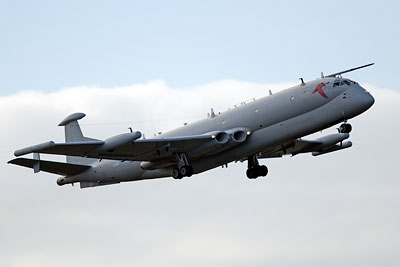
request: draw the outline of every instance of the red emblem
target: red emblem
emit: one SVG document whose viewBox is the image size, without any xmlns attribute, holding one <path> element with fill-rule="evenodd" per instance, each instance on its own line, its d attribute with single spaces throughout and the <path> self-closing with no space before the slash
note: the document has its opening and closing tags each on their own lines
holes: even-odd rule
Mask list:
<svg viewBox="0 0 400 267">
<path fill-rule="evenodd" d="M 328 98 L 328 97 L 322 89 L 322 88 L 328 84 L 330 83 L 328 82 L 326 83 L 321 83 L 316 87 L 312 93 L 315 94 L 317 91 L 322 97 L 327 98 Z"/>
</svg>

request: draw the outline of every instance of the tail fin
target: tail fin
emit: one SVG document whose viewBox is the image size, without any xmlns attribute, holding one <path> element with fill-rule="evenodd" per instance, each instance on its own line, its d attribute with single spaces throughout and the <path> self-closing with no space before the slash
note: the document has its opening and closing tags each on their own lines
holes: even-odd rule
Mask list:
<svg viewBox="0 0 400 267">
<path fill-rule="evenodd" d="M 92 141 L 97 139 L 88 138 L 83 136 L 78 120 L 79 120 L 86 116 L 84 113 L 73 113 L 60 122 L 58 126 L 64 126 L 65 132 L 65 139 L 66 143 L 74 142 L 87 141 Z M 82 164 L 89 165 L 95 161 L 97 160 L 95 159 L 91 159 L 72 156 L 67 156 L 67 163 L 76 164 Z"/>
</svg>

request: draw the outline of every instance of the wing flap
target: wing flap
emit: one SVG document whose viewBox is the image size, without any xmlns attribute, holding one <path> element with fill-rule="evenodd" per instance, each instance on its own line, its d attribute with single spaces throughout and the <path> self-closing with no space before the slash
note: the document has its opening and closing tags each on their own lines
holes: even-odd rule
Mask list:
<svg viewBox="0 0 400 267">
<path fill-rule="evenodd" d="M 35 159 L 17 158 L 8 162 L 9 164 L 13 164 L 29 168 L 34 168 L 39 162 L 39 170 L 47 172 L 57 174 L 65 176 L 75 175 L 82 172 L 91 167 L 92 166 L 74 164 L 57 162 L 39 160 Z"/>
</svg>

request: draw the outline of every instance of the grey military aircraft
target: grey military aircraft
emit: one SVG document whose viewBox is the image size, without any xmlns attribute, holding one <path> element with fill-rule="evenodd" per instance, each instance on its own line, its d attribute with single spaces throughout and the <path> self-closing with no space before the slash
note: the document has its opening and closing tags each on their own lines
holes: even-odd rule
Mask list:
<svg viewBox="0 0 400 267">
<path fill-rule="evenodd" d="M 123 182 L 168 177 L 179 179 L 203 172 L 236 161 L 248 161 L 247 177 L 251 179 L 268 175 L 268 168 L 264 165 L 260 165 L 258 159 L 296 155 L 302 153 L 311 153 L 316 156 L 351 147 L 353 143 L 344 140 L 349 139 L 352 126 L 346 121 L 368 110 L 375 103 L 371 94 L 356 82 L 342 77 L 342 74 L 372 65 L 373 63 L 325 76 L 321 72 L 321 78 L 307 82 L 300 78 L 301 84 L 274 94 L 249 102 L 245 102 L 235 108 L 216 114 L 211 110 L 208 117 L 146 140 L 140 131 L 132 131 L 102 140 L 84 137 L 77 121 L 85 117 L 84 113 L 73 113 L 60 122 L 59 126 L 65 126 L 65 143 L 56 143 L 52 141 L 14 151 L 16 157 L 33 153 L 33 158 L 16 158 L 8 162 L 33 169 L 35 173 L 42 171 L 62 175 L 57 181 L 57 185 L 73 184 L 79 182 L 81 188 L 113 184 Z M 301 138 L 340 123 L 338 132 L 313 140 L 306 140 Z M 66 162 L 45 161 L 40 159 L 40 154 L 66 155 Z"/>
</svg>

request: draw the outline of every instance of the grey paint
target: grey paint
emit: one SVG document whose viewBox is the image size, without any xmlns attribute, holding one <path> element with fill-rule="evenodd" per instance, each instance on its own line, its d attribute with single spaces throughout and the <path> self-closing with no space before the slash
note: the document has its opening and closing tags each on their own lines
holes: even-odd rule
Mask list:
<svg viewBox="0 0 400 267">
<path fill-rule="evenodd" d="M 334 87 L 334 82 L 346 80 L 341 78 L 327 77 L 302 84 L 237 107 L 160 135 L 155 139 L 139 139 L 133 142 L 127 147 L 122 144 L 139 137 L 139 133 L 133 133 L 120 142 L 118 138 L 110 139 L 117 144 L 116 150 L 125 148 L 124 152 L 129 153 L 129 149 L 133 144 L 161 142 L 170 139 L 178 142 L 199 142 L 196 138 L 190 136 L 203 136 L 223 132 L 232 135 L 236 128 L 250 133 L 236 143 L 230 139 L 227 146 L 222 149 L 214 145 L 206 138 L 202 137 L 204 143 L 193 149 L 195 150 L 204 145 L 205 149 L 198 153 L 187 153 L 189 162 L 193 168 L 195 173 L 200 173 L 231 162 L 244 159 L 250 156 L 269 152 L 284 144 L 295 141 L 299 138 L 324 129 L 338 123 L 349 119 L 362 113 L 374 104 L 374 99 L 366 90 L 356 83 L 346 84 Z M 81 187 L 93 186 L 130 181 L 167 177 L 171 175 L 171 169 L 176 164 L 172 158 L 161 157 L 158 162 L 155 157 L 149 162 L 142 162 L 129 160 L 92 160 L 88 169 L 76 175 L 59 178 L 56 182 L 60 185 L 69 183 L 82 182 Z M 342 149 L 335 146 L 336 142 L 341 142 L 349 136 L 339 137 L 335 136 L 316 141 L 328 144 L 329 148 L 325 153 Z M 79 113 L 68 116 L 61 124 L 66 126 L 66 135 L 72 133 L 67 130 L 68 125 L 74 124 L 74 128 L 80 131 L 77 119 L 83 118 L 84 114 Z M 101 147 L 83 155 L 99 159 Z M 20 155 L 24 152 L 35 152 L 36 146 L 16 151 L 16 155 Z M 323 90 L 327 98 L 315 90 L 320 83 L 325 83 Z M 74 157 L 74 163 L 87 164 L 86 159 Z M 75 132 L 75 136 L 82 140 L 93 140 Z M 324 147 L 319 146 L 319 152 L 321 155 Z M 114 149 L 111 145 L 108 150 L 113 153 Z M 306 152 L 318 152 L 309 148 Z M 167 155 L 173 155 L 173 151 L 168 151 Z M 144 166 L 153 166 L 144 170 Z M 346 144 L 351 147 L 351 142 Z M 316 143 L 310 142 L 310 146 Z"/>
</svg>

